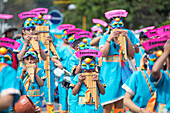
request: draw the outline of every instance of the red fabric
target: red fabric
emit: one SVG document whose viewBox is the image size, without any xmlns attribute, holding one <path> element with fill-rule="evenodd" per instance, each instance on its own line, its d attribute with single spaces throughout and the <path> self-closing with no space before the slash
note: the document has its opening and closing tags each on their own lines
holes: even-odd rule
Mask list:
<svg viewBox="0 0 170 113">
<path fill-rule="evenodd" d="M 17 69 L 17 59 L 14 53 L 12 53 L 12 60 L 13 58 L 12 66 L 16 71 Z"/>
</svg>

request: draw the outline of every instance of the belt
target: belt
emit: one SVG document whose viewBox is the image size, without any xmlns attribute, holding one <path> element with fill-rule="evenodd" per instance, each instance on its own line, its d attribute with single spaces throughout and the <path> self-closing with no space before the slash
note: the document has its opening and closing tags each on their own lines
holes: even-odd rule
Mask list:
<svg viewBox="0 0 170 113">
<path fill-rule="evenodd" d="M 111 56 L 103 57 L 103 61 L 110 62 L 119 62 L 119 55 L 109 55 Z M 123 56 L 122 60 L 125 61 L 124 57 Z"/>
<path fill-rule="evenodd" d="M 40 91 L 40 89 L 36 90 L 28 90 L 27 95 L 27 96 L 31 97 L 30 96 L 34 97 L 39 96 L 41 96 Z"/>
<path fill-rule="evenodd" d="M 93 102 L 93 98 L 91 97 L 90 96 L 90 101 L 88 102 L 84 101 L 87 99 L 84 97 L 79 96 L 79 104 L 95 104 L 95 102 Z M 98 97 L 98 102 L 100 105 L 100 99 L 98 95 L 97 99 Z"/>
</svg>

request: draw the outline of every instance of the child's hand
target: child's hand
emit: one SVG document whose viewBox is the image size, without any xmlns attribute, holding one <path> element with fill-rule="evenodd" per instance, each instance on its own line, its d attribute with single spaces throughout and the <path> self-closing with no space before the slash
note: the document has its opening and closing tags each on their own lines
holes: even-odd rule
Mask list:
<svg viewBox="0 0 170 113">
<path fill-rule="evenodd" d="M 58 62 L 57 64 L 58 68 L 63 69 L 63 66 L 61 62 Z"/>
<path fill-rule="evenodd" d="M 99 79 L 98 75 L 94 75 L 92 78 L 92 80 L 97 82 L 98 83 L 99 83 Z"/>
<path fill-rule="evenodd" d="M 164 52 L 170 53 L 170 39 L 168 39 L 164 46 Z"/>
<path fill-rule="evenodd" d="M 127 34 L 128 31 L 124 31 L 126 30 L 122 31 L 121 32 L 122 36 L 127 37 L 128 37 Z"/>
<path fill-rule="evenodd" d="M 35 64 L 36 65 L 33 65 L 34 72 L 36 73 L 37 67 L 39 67 Z"/>
<path fill-rule="evenodd" d="M 47 39 L 48 41 L 52 41 L 52 37 L 50 36 L 48 36 Z"/>
<path fill-rule="evenodd" d="M 24 75 L 27 69 L 27 67 L 25 65 L 22 70 L 22 72 Z"/>
<path fill-rule="evenodd" d="M 78 81 L 82 83 L 86 78 L 86 76 L 81 74 L 80 74 L 78 78 L 80 80 Z"/>
<path fill-rule="evenodd" d="M 39 41 L 38 35 L 36 35 L 32 38 L 36 41 Z"/>
<path fill-rule="evenodd" d="M 31 37 L 27 35 L 25 36 L 24 37 L 25 43 L 29 43 L 29 42 L 31 38 Z"/>
</svg>

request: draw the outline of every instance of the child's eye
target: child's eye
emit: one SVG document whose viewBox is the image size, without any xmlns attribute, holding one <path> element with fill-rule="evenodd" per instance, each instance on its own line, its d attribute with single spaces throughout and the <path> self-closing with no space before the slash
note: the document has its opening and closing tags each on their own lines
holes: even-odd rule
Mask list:
<svg viewBox="0 0 170 113">
<path fill-rule="evenodd" d="M 86 64 L 82 64 L 83 67 L 86 67 Z"/>
<path fill-rule="evenodd" d="M 94 67 L 94 64 L 90 64 L 90 67 Z"/>
<path fill-rule="evenodd" d="M 115 26 L 118 24 L 116 23 L 111 24 L 114 26 Z"/>
</svg>

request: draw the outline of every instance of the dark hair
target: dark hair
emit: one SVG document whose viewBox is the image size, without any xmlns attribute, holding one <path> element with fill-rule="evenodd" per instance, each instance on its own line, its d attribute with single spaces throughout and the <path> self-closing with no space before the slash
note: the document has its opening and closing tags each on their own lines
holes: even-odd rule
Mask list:
<svg viewBox="0 0 170 113">
<path fill-rule="evenodd" d="M 152 53 L 159 50 L 163 50 L 163 47 L 162 47 L 158 46 L 160 47 L 155 47 L 145 52 L 148 54 L 154 54 Z"/>
<path fill-rule="evenodd" d="M 147 39 L 145 38 L 148 38 L 144 32 L 141 32 L 139 38 L 139 39 L 143 38 Z"/>
<path fill-rule="evenodd" d="M 73 47 L 74 49 L 77 45 L 78 47 L 78 44 L 85 38 L 80 38 L 76 40 L 73 42 Z"/>
<path fill-rule="evenodd" d="M 84 59 L 89 58 L 95 61 L 95 57 L 91 56 L 83 56 L 81 59 L 81 63 Z"/>
</svg>

